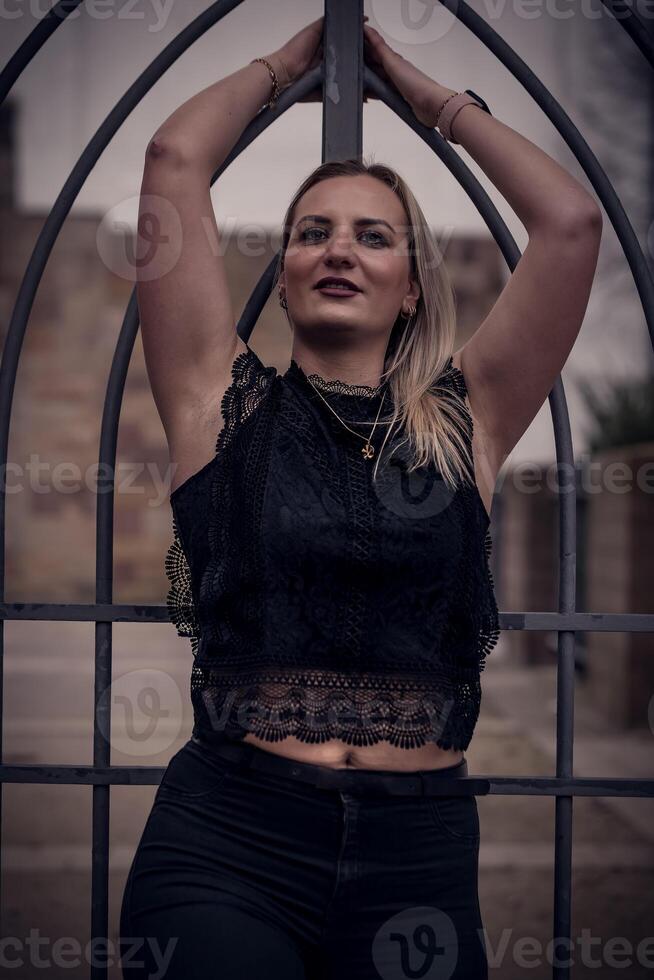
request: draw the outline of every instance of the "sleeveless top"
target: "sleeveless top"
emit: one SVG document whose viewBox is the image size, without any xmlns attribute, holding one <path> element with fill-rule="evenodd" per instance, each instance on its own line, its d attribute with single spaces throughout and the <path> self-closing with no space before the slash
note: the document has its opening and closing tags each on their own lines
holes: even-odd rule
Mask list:
<svg viewBox="0 0 654 980">
<path fill-rule="evenodd" d="M 164 561 L 171 586 L 166 599 L 169 616 L 179 635 L 190 639 L 193 658 L 190 689 L 194 718 L 193 737 L 211 741 L 238 740 L 250 732 L 272 743 L 290 735 L 312 744 L 338 738 L 354 746 L 384 741 L 408 749 L 432 742 L 443 748 L 466 749 L 481 709 L 480 672 L 500 633 L 490 564 L 490 520 L 475 483 L 460 480 L 453 492 L 432 463 L 407 474 L 407 444 L 389 455 L 401 437 L 388 437 L 374 483 L 371 477 L 386 433 L 382 421 L 391 414 L 390 386 L 353 385 L 306 374 L 293 359 L 285 375 L 265 366 L 248 345 L 233 361 L 231 382 L 220 403 L 225 423 L 217 438 L 214 457 L 170 494 L 174 538 Z M 465 380 L 450 358 L 437 383 L 465 397 Z M 383 390 L 386 396 L 373 438 L 374 460 L 363 457 L 364 439 L 343 427 L 329 406 L 358 433 L 368 436 L 378 412 Z M 472 418 L 465 403 L 465 441 L 472 458 Z"/>
</svg>

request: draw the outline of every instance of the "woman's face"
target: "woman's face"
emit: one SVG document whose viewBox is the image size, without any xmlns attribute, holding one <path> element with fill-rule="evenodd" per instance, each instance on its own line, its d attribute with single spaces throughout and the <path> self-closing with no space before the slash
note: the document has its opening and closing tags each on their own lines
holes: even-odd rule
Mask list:
<svg viewBox="0 0 654 980">
<path fill-rule="evenodd" d="M 415 305 L 419 294 L 418 284 L 410 278 L 409 231 L 407 216 L 398 197 L 385 183 L 368 175 L 331 177 L 311 187 L 297 204 L 279 283 L 287 299 L 289 315 L 294 326 L 304 332 L 319 328 L 350 328 L 388 336 L 403 305 Z M 316 288 L 318 282 L 329 275 L 350 280 L 359 290 L 352 295 L 322 292 Z"/>
</svg>

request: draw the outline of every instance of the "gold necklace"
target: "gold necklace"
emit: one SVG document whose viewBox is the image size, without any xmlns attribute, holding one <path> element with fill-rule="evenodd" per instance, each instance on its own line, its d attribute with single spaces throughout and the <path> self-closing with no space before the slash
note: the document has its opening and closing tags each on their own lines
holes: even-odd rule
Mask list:
<svg viewBox="0 0 654 980">
<path fill-rule="evenodd" d="M 378 412 L 369 437 L 363 436 L 350 428 L 340 417 L 318 389 L 314 383 L 310 381 L 311 385 L 327 406 L 346 429 L 358 437 L 363 439 L 366 444 L 361 451 L 365 459 L 373 459 L 375 450 L 370 440 L 371 440 L 378 421 L 382 405 L 384 401 L 386 392 L 384 391 L 379 407 Z M 366 421 L 365 424 L 371 424 Z"/>
</svg>

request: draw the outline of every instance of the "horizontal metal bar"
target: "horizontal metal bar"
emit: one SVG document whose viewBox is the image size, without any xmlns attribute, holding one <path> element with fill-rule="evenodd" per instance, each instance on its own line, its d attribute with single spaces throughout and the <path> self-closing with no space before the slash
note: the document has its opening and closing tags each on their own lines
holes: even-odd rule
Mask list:
<svg viewBox="0 0 654 980">
<path fill-rule="evenodd" d="M 154 605 L 103 603 L 76 604 L 54 603 L 14 603 L 0 603 L 0 620 L 91 622 L 121 622 L 170 623 L 167 607 L 163 605 Z M 654 614 L 622 613 L 559 613 L 553 612 L 503 612 L 499 614 L 500 630 L 511 630 L 595 632 L 654 632 Z"/>
<path fill-rule="evenodd" d="M 508 630 L 535 630 L 589 632 L 651 632 L 654 626 L 654 615 L 633 613 L 584 613 L 530 612 L 522 613 L 502 612 L 500 616 L 500 628 Z"/>
<path fill-rule="evenodd" d="M 485 775 L 460 777 L 450 780 L 443 776 L 443 784 L 447 783 L 447 794 L 454 793 L 457 785 L 464 787 L 462 795 L 490 795 L 586 796 L 637 797 L 654 797 L 654 779 L 578 777 L 567 778 L 526 776 L 522 777 Z M 79 765 L 48 765 L 24 764 L 20 765 L 0 764 L 0 782 L 8 784 L 109 785 L 158 785 L 167 767 L 134 767 L 114 766 L 105 768 Z"/>
<path fill-rule="evenodd" d="M 107 603 L 72 604 L 60 603 L 0 603 L 0 620 L 60 621 L 77 622 L 118 622 L 171 623 L 166 605 L 151 605 Z"/>
</svg>

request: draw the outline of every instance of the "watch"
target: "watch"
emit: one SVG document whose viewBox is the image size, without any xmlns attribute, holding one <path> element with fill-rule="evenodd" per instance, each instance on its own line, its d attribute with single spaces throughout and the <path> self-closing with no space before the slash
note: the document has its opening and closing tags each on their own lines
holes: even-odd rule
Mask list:
<svg viewBox="0 0 654 980">
<path fill-rule="evenodd" d="M 458 141 L 453 138 L 451 127 L 454 119 L 458 112 L 464 105 L 473 104 L 477 105 L 487 113 L 492 115 L 486 102 L 478 95 L 473 91 L 468 89 L 463 92 L 458 93 L 447 100 L 441 111 L 437 127 L 444 138 L 453 143 L 458 144 Z"/>
<path fill-rule="evenodd" d="M 470 89 L 466 89 L 465 93 L 473 97 L 479 104 L 483 110 L 492 115 L 492 114 L 486 102 L 476 93 Z"/>
</svg>

